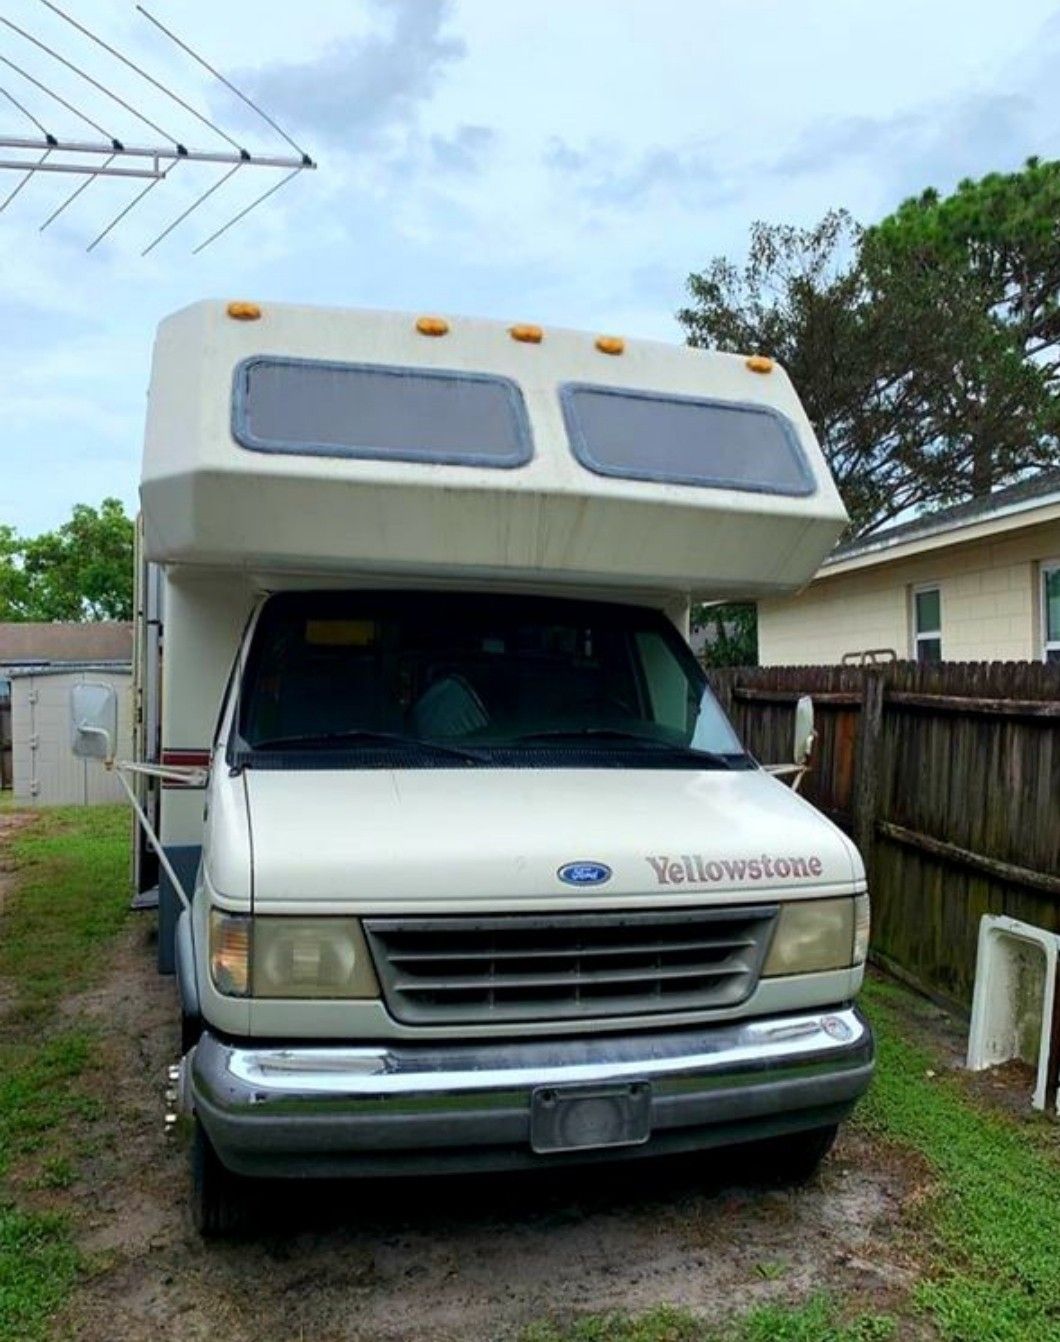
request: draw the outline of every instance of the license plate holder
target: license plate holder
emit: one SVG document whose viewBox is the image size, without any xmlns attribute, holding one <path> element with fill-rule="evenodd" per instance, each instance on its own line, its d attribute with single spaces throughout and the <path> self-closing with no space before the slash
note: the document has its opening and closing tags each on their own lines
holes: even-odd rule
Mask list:
<svg viewBox="0 0 1060 1342">
<path fill-rule="evenodd" d="M 530 1144 L 533 1151 L 540 1154 L 596 1150 L 641 1145 L 649 1140 L 651 1133 L 651 1086 L 645 1081 L 577 1087 L 573 1086 L 539 1087 L 531 1093 Z"/>
</svg>

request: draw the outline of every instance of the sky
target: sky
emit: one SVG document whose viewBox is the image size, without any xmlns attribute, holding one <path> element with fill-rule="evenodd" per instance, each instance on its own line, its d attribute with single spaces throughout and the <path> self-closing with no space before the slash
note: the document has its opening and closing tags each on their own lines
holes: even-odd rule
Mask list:
<svg viewBox="0 0 1060 1342">
<path fill-rule="evenodd" d="M 37 175 L 0 213 L 0 519 L 28 536 L 60 524 L 74 504 L 116 495 L 134 512 L 153 330 L 164 315 L 202 297 L 276 300 L 487 316 L 674 340 L 687 277 L 721 254 L 740 261 L 754 220 L 808 225 L 838 205 L 869 223 L 928 185 L 947 191 L 964 177 L 1015 169 L 1031 154 L 1060 158 L 1060 8 L 1055 1 L 887 0 L 388 0 L 145 0 L 146 7 L 270 114 L 318 162 L 197 256 L 191 249 L 278 178 L 276 171 L 243 169 L 146 256 L 140 254 L 225 169 L 181 164 L 89 254 L 84 248 L 141 187 L 136 182 L 97 180 L 44 232 L 39 227 L 79 179 Z M 0 15 L 84 70 L 154 124 L 162 136 L 11 28 L 0 23 L 0 86 L 58 138 L 98 140 L 100 135 L 2 61 L 12 61 L 125 144 L 184 143 L 195 149 L 226 149 L 226 141 L 69 25 L 42 0 L 0 0 Z M 290 153 L 282 139 L 123 0 L 54 0 L 60 8 L 168 86 L 251 153 Z M 0 136 L 40 137 L 22 111 L 0 95 Z M 0 201 L 19 179 L 0 171 Z"/>
</svg>

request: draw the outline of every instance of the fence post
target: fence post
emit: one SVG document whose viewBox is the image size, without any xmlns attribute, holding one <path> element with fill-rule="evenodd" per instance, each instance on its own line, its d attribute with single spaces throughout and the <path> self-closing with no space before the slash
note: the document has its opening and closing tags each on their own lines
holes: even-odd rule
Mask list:
<svg viewBox="0 0 1060 1342">
<path fill-rule="evenodd" d="M 712 687 L 722 709 L 726 716 L 731 720 L 733 716 L 733 691 L 737 682 L 737 670 L 725 668 L 719 676 L 717 669 L 712 676 L 708 671 L 708 676 L 712 682 Z"/>
<path fill-rule="evenodd" d="M 853 806 L 853 823 L 854 837 L 868 871 L 872 866 L 876 822 L 878 817 L 880 782 L 880 744 L 882 732 L 885 674 L 883 668 L 867 667 L 863 674 L 862 699 L 857 741 Z"/>
</svg>

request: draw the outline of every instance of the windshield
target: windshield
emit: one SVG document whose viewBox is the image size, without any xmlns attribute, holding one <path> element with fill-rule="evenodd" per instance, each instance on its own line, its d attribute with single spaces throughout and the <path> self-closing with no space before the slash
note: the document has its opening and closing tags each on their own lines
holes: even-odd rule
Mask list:
<svg viewBox="0 0 1060 1342">
<path fill-rule="evenodd" d="M 254 633 L 241 693 L 234 750 L 237 763 L 280 767 L 295 754 L 338 768 L 337 753 L 392 766 L 633 764 L 648 767 L 738 767 L 749 762 L 690 651 L 664 616 L 644 608 L 550 598 L 475 593 L 284 593 L 267 601 Z"/>
</svg>

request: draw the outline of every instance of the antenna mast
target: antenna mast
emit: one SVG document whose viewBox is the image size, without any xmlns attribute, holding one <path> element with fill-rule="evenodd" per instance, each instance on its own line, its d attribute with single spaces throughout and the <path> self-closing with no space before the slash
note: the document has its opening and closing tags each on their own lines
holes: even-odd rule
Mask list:
<svg viewBox="0 0 1060 1342">
<path fill-rule="evenodd" d="M 100 178 L 137 179 L 145 184 L 88 245 L 90 252 L 158 185 L 168 180 L 177 165 L 211 165 L 225 170 L 143 248 L 141 255 L 147 255 L 227 183 L 245 170 L 280 170 L 285 174 L 192 249 L 196 255 L 299 175 L 318 166 L 307 152 L 267 113 L 179 37 L 140 5 L 135 8 L 164 36 L 252 110 L 294 153 L 252 154 L 241 143 L 176 92 L 50 0 L 38 1 L 83 37 L 135 73 L 226 143 L 223 149 L 191 149 L 124 98 L 39 37 L 0 15 L 0 23 L 51 61 L 56 62 L 160 137 L 158 142 L 132 144 L 114 134 L 13 59 L 0 54 L 0 76 L 6 80 L 10 71 L 37 92 L 34 96 L 19 90 L 30 106 L 0 84 L 0 107 L 12 107 L 31 123 L 38 135 L 0 135 L 0 170 L 20 173 L 17 183 L 0 201 L 1 214 L 36 175 L 67 174 L 84 178 L 39 227 L 42 232 Z M 37 94 L 65 110 L 97 134 L 100 139 L 79 139 L 48 128 L 48 112 L 31 107 Z"/>
</svg>

